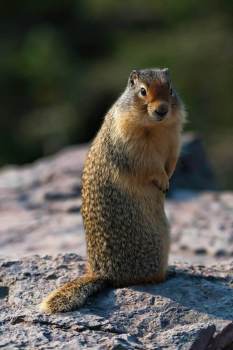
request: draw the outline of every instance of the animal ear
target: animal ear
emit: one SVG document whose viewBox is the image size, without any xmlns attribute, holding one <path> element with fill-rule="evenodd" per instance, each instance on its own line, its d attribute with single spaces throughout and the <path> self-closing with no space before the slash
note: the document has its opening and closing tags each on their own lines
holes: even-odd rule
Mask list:
<svg viewBox="0 0 233 350">
<path fill-rule="evenodd" d="M 134 86 L 139 77 L 139 71 L 137 70 L 133 70 L 130 74 L 128 82 L 130 86 Z"/>
</svg>

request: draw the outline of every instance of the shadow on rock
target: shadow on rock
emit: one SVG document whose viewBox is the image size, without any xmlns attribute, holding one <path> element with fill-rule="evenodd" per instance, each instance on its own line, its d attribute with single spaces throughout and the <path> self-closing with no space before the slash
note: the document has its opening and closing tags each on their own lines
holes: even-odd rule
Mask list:
<svg viewBox="0 0 233 350">
<path fill-rule="evenodd" d="M 232 287 L 233 281 L 233 277 L 226 277 L 214 276 L 214 272 L 210 269 L 210 274 L 203 275 L 200 271 L 193 270 L 193 272 L 176 269 L 171 269 L 168 275 L 168 279 L 163 283 L 156 285 L 151 285 L 139 287 L 139 286 L 132 287 L 134 290 L 141 291 L 154 295 L 158 295 L 167 298 L 184 307 L 184 309 L 189 309 L 200 313 L 204 313 L 217 318 L 221 318 L 225 320 L 233 320 L 233 291 Z"/>
</svg>

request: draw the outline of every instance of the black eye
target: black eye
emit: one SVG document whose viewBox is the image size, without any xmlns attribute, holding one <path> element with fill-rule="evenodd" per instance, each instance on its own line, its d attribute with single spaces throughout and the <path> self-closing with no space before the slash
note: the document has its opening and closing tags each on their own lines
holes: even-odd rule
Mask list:
<svg viewBox="0 0 233 350">
<path fill-rule="evenodd" d="M 143 96 L 146 96 L 147 94 L 146 89 L 142 87 L 140 90 L 140 94 Z"/>
</svg>

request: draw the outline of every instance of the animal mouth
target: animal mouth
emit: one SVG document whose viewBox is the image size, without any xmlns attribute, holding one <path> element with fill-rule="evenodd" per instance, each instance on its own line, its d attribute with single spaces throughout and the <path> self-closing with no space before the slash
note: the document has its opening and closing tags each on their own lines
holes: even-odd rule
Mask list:
<svg viewBox="0 0 233 350">
<path fill-rule="evenodd" d="M 166 112 L 164 115 L 160 115 L 156 113 L 155 117 L 157 121 L 161 121 L 165 119 Z"/>
<path fill-rule="evenodd" d="M 158 122 L 161 122 L 166 119 L 167 113 L 156 113 L 156 112 L 155 110 L 152 114 L 153 119 Z"/>
</svg>

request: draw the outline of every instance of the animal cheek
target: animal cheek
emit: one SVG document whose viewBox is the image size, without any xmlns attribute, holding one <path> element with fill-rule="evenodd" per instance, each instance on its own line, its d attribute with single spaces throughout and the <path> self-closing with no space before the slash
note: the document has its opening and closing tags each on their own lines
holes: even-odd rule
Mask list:
<svg viewBox="0 0 233 350">
<path fill-rule="evenodd" d="M 152 102 L 153 101 L 155 101 L 156 97 L 155 93 L 153 91 L 149 90 L 147 96 L 147 102 L 148 104 Z"/>
<path fill-rule="evenodd" d="M 148 107 L 147 107 L 149 112 L 152 112 L 157 108 L 158 104 L 157 102 L 152 102 L 154 103 L 148 103 Z"/>
</svg>

